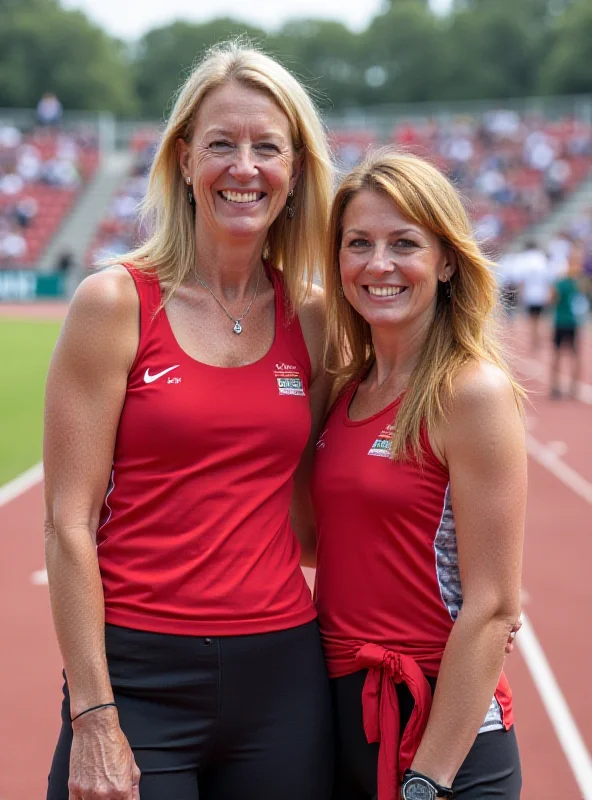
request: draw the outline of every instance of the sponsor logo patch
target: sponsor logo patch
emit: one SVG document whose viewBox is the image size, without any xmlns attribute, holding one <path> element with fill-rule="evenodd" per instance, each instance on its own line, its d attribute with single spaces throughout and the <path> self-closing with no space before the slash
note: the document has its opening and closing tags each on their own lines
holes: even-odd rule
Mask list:
<svg viewBox="0 0 592 800">
<path fill-rule="evenodd" d="M 302 379 L 297 367 L 282 363 L 275 364 L 274 374 L 277 382 L 279 395 L 305 396 Z"/>
<path fill-rule="evenodd" d="M 391 446 L 393 426 L 389 424 L 379 435 L 375 440 L 372 446 L 368 452 L 368 455 L 386 458 L 391 458 Z"/>
</svg>

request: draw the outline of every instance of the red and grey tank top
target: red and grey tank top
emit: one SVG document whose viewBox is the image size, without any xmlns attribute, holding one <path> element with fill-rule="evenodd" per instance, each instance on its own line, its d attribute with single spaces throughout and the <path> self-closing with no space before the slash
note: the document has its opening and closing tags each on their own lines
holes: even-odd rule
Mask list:
<svg viewBox="0 0 592 800">
<path fill-rule="evenodd" d="M 379 757 L 379 798 L 390 798 L 404 770 L 410 765 L 426 726 L 431 702 L 431 690 L 425 676 L 437 676 L 444 649 L 462 604 L 454 515 L 450 500 L 449 473 L 433 453 L 426 430 L 422 434 L 423 460 L 392 461 L 389 446 L 400 398 L 378 413 L 360 421 L 350 420 L 348 410 L 359 381 L 344 391 L 333 406 L 317 445 L 312 487 L 318 542 L 315 600 L 330 677 L 338 677 L 367 667 L 368 671 L 363 696 L 365 728 L 369 741 L 382 741 Z M 513 720 L 510 688 L 503 674 L 480 732 L 511 726 Z M 399 742 L 399 714 L 395 684 L 404 680 L 415 698 L 415 709 Z"/>
<path fill-rule="evenodd" d="M 153 276 L 128 267 L 140 300 L 140 336 L 137 354 L 131 369 L 114 450 L 113 469 L 97 535 L 97 548 L 105 598 L 105 619 L 110 624 L 156 632 L 186 635 L 231 635 L 269 632 L 304 624 L 317 616 L 299 564 L 301 549 L 290 525 L 289 510 L 294 472 L 311 431 L 308 391 L 311 365 L 297 315 L 289 316 L 281 274 L 269 269 L 275 292 L 275 337 L 268 354 L 253 364 L 235 368 L 222 368 L 198 362 L 180 349 L 161 304 L 161 285 Z"/>
</svg>

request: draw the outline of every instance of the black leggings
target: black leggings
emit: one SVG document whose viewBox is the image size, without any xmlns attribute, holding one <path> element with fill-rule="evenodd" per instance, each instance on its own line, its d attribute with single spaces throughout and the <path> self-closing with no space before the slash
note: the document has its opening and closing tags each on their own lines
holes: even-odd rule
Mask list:
<svg viewBox="0 0 592 800">
<path fill-rule="evenodd" d="M 129 741 L 141 774 L 140 800 L 330 800 L 333 775 L 333 744 L 329 686 L 316 621 L 290 630 L 248 636 L 198 637 L 163 635 L 106 625 L 107 660 L 121 726 Z M 69 757 L 72 739 L 68 690 L 65 684 L 62 712 L 62 727 L 49 778 L 48 800 L 68 800 Z"/>
<path fill-rule="evenodd" d="M 335 789 L 332 800 L 370 800 L 376 796 L 377 788 L 378 743 L 369 744 L 364 733 L 361 695 L 367 671 L 363 670 L 331 681 L 335 715 L 337 744 Z M 455 797 L 461 800 L 484 800 L 503 797 L 507 800 L 520 800 L 521 774 L 519 754 L 514 729 L 508 730 L 496 730 L 479 734 L 456 776 L 453 786 Z M 405 684 L 396 684 L 401 714 L 401 731 L 409 720 L 413 707 L 413 698 Z M 436 681 L 429 679 L 433 690 Z"/>
</svg>

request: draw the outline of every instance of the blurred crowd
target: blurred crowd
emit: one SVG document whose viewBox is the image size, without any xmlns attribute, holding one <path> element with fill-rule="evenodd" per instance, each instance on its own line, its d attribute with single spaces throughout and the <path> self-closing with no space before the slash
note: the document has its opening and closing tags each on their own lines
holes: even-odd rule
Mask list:
<svg viewBox="0 0 592 800">
<path fill-rule="evenodd" d="M 544 219 L 558 203 L 574 190 L 589 173 L 592 155 L 592 125 L 567 117 L 552 122 L 534 114 L 521 115 L 511 110 L 488 111 L 480 116 L 462 115 L 445 120 L 425 119 L 411 120 L 396 125 L 386 139 L 369 129 L 330 131 L 338 166 L 345 171 L 358 162 L 371 145 L 385 143 L 394 143 L 433 160 L 450 175 L 466 197 L 478 237 L 493 256 L 498 256 L 516 236 L 530 225 Z M 114 197 L 88 254 L 88 264 L 94 264 L 107 256 L 116 256 L 134 246 L 141 234 L 138 229 L 137 210 L 146 188 L 147 174 L 158 139 L 158 132 L 152 127 L 138 131 L 131 144 L 134 155 L 134 166 L 130 175 Z"/>
<path fill-rule="evenodd" d="M 395 125 L 388 136 L 380 136 L 371 130 L 331 130 L 332 143 L 339 169 L 348 169 L 359 161 L 372 144 L 394 143 L 433 160 L 450 175 L 465 196 L 478 238 L 495 259 L 530 225 L 542 220 L 589 175 L 592 162 L 592 125 L 570 117 L 553 120 L 505 109 L 474 115 L 452 116 L 448 119 L 410 119 Z M 66 131 L 62 124 L 62 107 L 56 96 L 48 93 L 39 100 L 36 127 L 26 132 L 12 125 L 0 125 L 0 267 L 33 264 L 73 200 L 81 184 L 91 175 L 98 161 L 97 143 L 92 132 L 83 128 Z M 112 199 L 87 253 L 87 264 L 93 265 L 131 249 L 143 237 L 139 227 L 138 208 L 147 188 L 148 172 L 158 141 L 159 131 L 151 125 L 137 130 L 130 143 L 133 156 L 133 168 Z M 588 272 L 592 261 L 591 214 L 577 220 L 550 244 L 548 256 L 552 271 L 557 269 L 567 242 L 581 241 Z M 504 274 L 514 268 L 503 267 Z"/>
<path fill-rule="evenodd" d="M 146 192 L 148 181 L 148 173 L 158 142 L 158 132 L 151 126 L 136 131 L 130 143 L 133 156 L 133 163 L 129 175 L 113 197 L 96 233 L 87 255 L 87 263 L 92 266 L 99 264 L 106 259 L 118 256 L 134 247 L 141 238 L 140 222 L 138 214 L 140 203 Z"/>
<path fill-rule="evenodd" d="M 540 221 L 583 180 L 589 171 L 592 152 L 592 125 L 567 117 L 552 122 L 534 114 L 520 115 L 512 110 L 493 110 L 478 116 L 463 115 L 446 120 L 428 119 L 404 122 L 395 126 L 387 140 L 433 160 L 446 171 L 467 198 L 478 237 L 492 254 L 497 254 L 519 233 L 529 225 Z M 365 150 L 378 137 L 371 132 L 333 131 L 333 139 L 339 163 L 347 170 L 362 157 Z"/>
<path fill-rule="evenodd" d="M 48 93 L 41 98 L 37 107 L 37 124 L 29 129 L 23 129 L 14 124 L 0 124 L 0 269 L 33 265 L 71 205 L 81 185 L 93 174 L 98 162 L 98 149 L 95 134 L 85 127 L 78 127 L 74 130 L 64 130 L 61 125 L 62 111 L 58 98 Z"/>
</svg>

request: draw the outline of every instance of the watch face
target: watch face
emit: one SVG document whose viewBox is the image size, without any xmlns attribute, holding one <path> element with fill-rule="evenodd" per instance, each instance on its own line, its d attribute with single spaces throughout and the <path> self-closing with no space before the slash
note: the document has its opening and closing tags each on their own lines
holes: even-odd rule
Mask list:
<svg viewBox="0 0 592 800">
<path fill-rule="evenodd" d="M 404 800 L 436 800 L 436 791 L 433 786 L 422 778 L 418 777 L 412 777 L 405 782 L 403 789 L 403 795 Z"/>
</svg>

